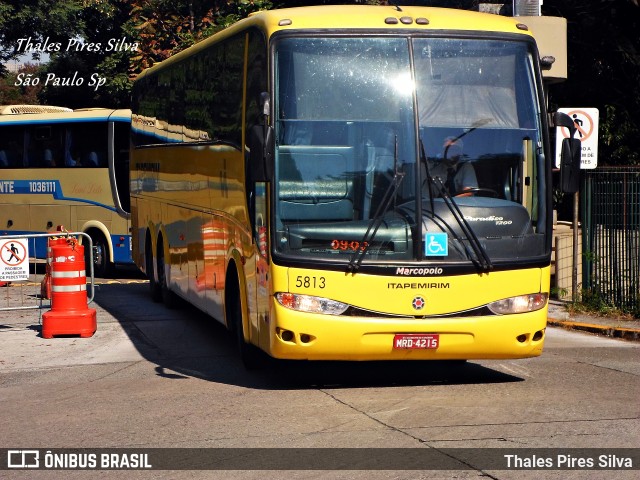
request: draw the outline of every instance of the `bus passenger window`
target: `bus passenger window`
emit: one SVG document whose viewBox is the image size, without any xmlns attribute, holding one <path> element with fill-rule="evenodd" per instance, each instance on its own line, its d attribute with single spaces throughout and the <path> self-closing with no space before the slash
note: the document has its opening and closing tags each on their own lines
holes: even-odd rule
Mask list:
<svg viewBox="0 0 640 480">
<path fill-rule="evenodd" d="M 88 168 L 107 167 L 107 154 L 105 149 L 96 147 L 101 147 L 107 143 L 108 126 L 104 123 L 83 123 L 67 127 L 65 138 L 65 166 L 73 166 Z"/>
<path fill-rule="evenodd" d="M 59 127 L 48 125 L 34 128 L 30 135 L 27 135 L 27 149 L 29 164 L 28 166 L 34 167 L 49 168 L 61 165 L 62 155 L 62 140 Z"/>
<path fill-rule="evenodd" d="M 17 127 L 4 127 L 0 132 L 0 168 L 21 168 L 23 161 L 23 149 L 24 127 L 21 126 Z"/>
</svg>

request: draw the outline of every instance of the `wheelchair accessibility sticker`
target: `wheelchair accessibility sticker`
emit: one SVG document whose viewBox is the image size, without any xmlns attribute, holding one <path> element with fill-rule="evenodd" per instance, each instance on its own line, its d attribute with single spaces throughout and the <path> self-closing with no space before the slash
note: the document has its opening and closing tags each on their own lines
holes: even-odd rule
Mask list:
<svg viewBox="0 0 640 480">
<path fill-rule="evenodd" d="M 428 232 L 425 235 L 425 256 L 448 256 L 448 237 L 447 233 L 441 232 L 436 232 L 432 233 Z"/>
</svg>

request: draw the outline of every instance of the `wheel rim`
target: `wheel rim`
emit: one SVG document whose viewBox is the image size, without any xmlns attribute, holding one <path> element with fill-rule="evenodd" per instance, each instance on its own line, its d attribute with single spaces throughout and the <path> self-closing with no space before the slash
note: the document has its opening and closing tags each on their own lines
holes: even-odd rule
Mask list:
<svg viewBox="0 0 640 480">
<path fill-rule="evenodd" d="M 94 259 L 93 257 L 94 267 L 96 267 L 101 268 L 104 262 L 104 246 L 102 243 L 98 242 L 97 243 L 94 247 Z"/>
</svg>

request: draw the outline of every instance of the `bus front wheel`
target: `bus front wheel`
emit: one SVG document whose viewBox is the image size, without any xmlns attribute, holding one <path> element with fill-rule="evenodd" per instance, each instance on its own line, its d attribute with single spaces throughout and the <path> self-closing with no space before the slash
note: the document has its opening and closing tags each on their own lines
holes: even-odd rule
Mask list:
<svg viewBox="0 0 640 480">
<path fill-rule="evenodd" d="M 87 244 L 85 251 L 85 267 L 88 271 L 91 261 L 93 264 L 93 268 L 94 276 L 104 278 L 110 276 L 113 270 L 113 264 L 109 259 L 109 246 L 103 234 L 95 231 L 91 231 L 87 233 L 90 235 L 93 246 L 93 256 Z"/>
<path fill-rule="evenodd" d="M 226 286 L 225 312 L 227 327 L 231 330 L 235 337 L 242 363 L 247 370 L 253 370 L 257 369 L 263 364 L 264 360 L 260 350 L 252 344 L 246 342 L 244 338 L 241 301 L 238 281 L 236 279 L 232 284 L 227 277 Z"/>
</svg>

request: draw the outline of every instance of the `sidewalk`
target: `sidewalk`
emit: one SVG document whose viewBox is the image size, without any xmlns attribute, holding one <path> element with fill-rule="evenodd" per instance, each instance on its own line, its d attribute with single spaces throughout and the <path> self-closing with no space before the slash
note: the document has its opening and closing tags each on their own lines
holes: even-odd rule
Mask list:
<svg viewBox="0 0 640 480">
<path fill-rule="evenodd" d="M 585 331 L 601 335 L 628 340 L 640 341 L 640 320 L 616 317 L 598 316 L 594 314 L 583 313 L 571 315 L 567 309 L 569 303 L 551 299 L 549 303 L 548 316 L 548 324 L 554 326 L 575 330 Z"/>
</svg>

